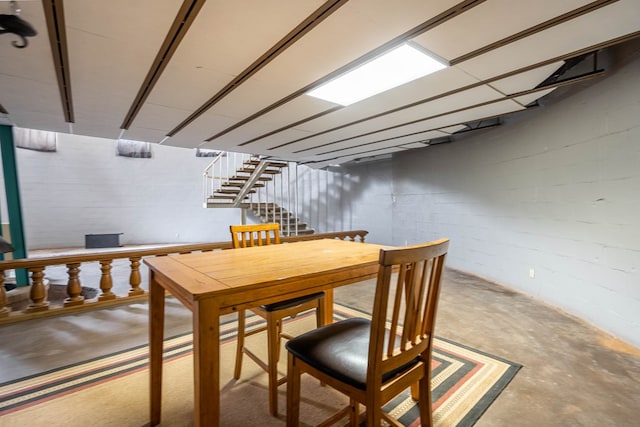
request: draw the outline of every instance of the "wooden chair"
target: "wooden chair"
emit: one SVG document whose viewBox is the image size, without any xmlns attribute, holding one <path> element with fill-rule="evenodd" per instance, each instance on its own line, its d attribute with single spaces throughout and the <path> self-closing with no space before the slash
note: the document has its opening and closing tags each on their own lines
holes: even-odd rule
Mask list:
<svg viewBox="0 0 640 427">
<path fill-rule="evenodd" d="M 410 386 L 413 398 L 418 401 L 422 426 L 432 426 L 431 393 L 431 362 L 434 325 L 444 262 L 449 243 L 447 238 L 430 243 L 394 249 L 384 249 L 380 251 L 378 278 L 371 321 L 360 317 L 337 322 L 303 334 L 287 342 L 288 357 L 287 426 L 299 426 L 300 376 L 306 372 L 350 397 L 350 405 L 320 425 L 329 425 L 350 414 L 350 426 L 359 426 L 359 404 L 365 404 L 367 426 L 379 426 L 383 419 L 392 425 L 401 425 L 382 411 L 382 406 Z"/>
<path fill-rule="evenodd" d="M 282 332 L 282 321 L 288 317 L 294 317 L 298 314 L 308 310 L 315 309 L 318 328 L 328 323 L 325 317 L 325 303 L 324 292 L 312 294 L 251 308 L 252 311 L 266 320 L 266 326 L 246 332 L 245 310 L 238 311 L 238 327 L 236 357 L 234 373 L 234 378 L 239 380 L 241 372 L 243 355 L 244 353 L 268 373 L 269 407 L 270 413 L 277 417 L 278 411 L 277 392 L 278 386 L 286 382 L 286 376 L 278 379 L 278 362 L 280 354 L 281 337 L 288 339 L 293 337 Z M 278 223 L 268 223 L 270 224 L 231 225 L 230 229 L 234 249 L 268 245 L 281 243 Z M 245 337 L 267 330 L 267 364 L 254 353 L 245 347 Z"/>
</svg>

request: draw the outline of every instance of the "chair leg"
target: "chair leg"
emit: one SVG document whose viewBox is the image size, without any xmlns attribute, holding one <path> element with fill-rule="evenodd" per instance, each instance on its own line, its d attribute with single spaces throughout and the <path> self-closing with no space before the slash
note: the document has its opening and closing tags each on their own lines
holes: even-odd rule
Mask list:
<svg viewBox="0 0 640 427">
<path fill-rule="evenodd" d="M 359 404 L 356 400 L 352 399 L 350 399 L 350 422 L 349 426 L 352 427 L 359 427 L 359 423 L 360 419 L 359 414 L 360 410 L 359 409 Z"/>
<path fill-rule="evenodd" d="M 318 327 L 326 325 L 330 323 L 331 323 L 332 319 L 327 319 L 326 316 L 325 303 L 325 299 L 326 298 L 322 297 L 318 299 L 318 306 L 316 309 L 316 317 L 317 325 Z"/>
<path fill-rule="evenodd" d="M 420 411 L 421 427 L 431 427 L 433 423 L 432 418 L 432 402 L 431 383 L 429 377 L 430 371 L 426 376 L 421 379 L 418 384 L 419 388 L 420 399 L 418 399 L 419 413 Z"/>
<path fill-rule="evenodd" d="M 269 409 L 272 416 L 277 416 L 278 412 L 278 361 L 280 337 L 279 334 L 279 321 L 272 317 L 270 313 L 267 316 L 267 327 L 268 377 Z"/>
<path fill-rule="evenodd" d="M 325 299 L 326 298 L 322 297 L 318 299 L 318 305 L 316 308 L 316 322 L 318 328 L 325 325 L 329 324 L 332 319 L 326 319 L 325 303 Z M 320 381 L 320 386 L 324 387 L 325 386 L 324 382 Z"/>
<path fill-rule="evenodd" d="M 415 383 L 411 384 L 411 396 L 414 401 L 418 401 L 420 396 L 419 391 L 419 383 Z"/>
<path fill-rule="evenodd" d="M 243 351 L 244 347 L 246 316 L 245 310 L 240 310 L 237 315 L 238 317 L 237 342 L 236 355 L 234 374 L 234 379 L 239 379 L 240 377 L 242 365 Z"/>
<path fill-rule="evenodd" d="M 379 394 L 375 393 L 368 393 L 365 404 L 366 406 L 366 426 L 380 426 L 382 421 L 382 403 Z"/>
<path fill-rule="evenodd" d="M 284 323 L 283 319 L 278 319 L 276 323 L 277 323 L 277 333 L 276 354 L 276 361 L 279 361 L 280 357 L 281 343 L 283 328 L 283 323 Z"/>
<path fill-rule="evenodd" d="M 294 356 L 289 353 L 288 356 L 287 381 L 287 403 L 286 426 L 289 427 L 298 427 L 299 423 L 300 401 L 300 378 L 301 374 L 296 365 Z"/>
</svg>

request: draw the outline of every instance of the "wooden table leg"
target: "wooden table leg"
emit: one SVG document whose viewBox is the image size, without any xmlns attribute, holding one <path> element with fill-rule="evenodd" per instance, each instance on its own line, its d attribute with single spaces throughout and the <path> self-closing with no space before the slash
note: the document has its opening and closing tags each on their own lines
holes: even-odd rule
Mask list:
<svg viewBox="0 0 640 427">
<path fill-rule="evenodd" d="M 195 301 L 193 313 L 193 333 L 194 377 L 195 388 L 194 395 L 195 427 L 201 427 L 218 426 L 220 421 L 220 348 L 219 339 L 220 335 L 219 310 L 214 301 L 210 299 Z"/>
<path fill-rule="evenodd" d="M 328 323 L 333 323 L 334 303 L 334 292 L 333 288 L 328 288 L 330 289 L 325 290 L 325 319 L 327 319 Z"/>
<path fill-rule="evenodd" d="M 149 318 L 150 374 L 150 425 L 154 426 L 159 424 L 161 419 L 162 381 L 163 359 L 162 360 L 164 329 L 165 305 L 165 289 L 155 281 L 155 273 L 150 270 L 149 289 Z"/>
</svg>

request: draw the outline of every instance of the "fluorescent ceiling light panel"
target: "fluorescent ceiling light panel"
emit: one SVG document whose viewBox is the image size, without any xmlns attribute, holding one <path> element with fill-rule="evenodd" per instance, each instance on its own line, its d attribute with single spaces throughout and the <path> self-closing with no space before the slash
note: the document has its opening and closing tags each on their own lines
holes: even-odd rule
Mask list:
<svg viewBox="0 0 640 427">
<path fill-rule="evenodd" d="M 308 92 L 308 95 L 328 101 L 346 106 L 442 69 L 448 66 L 433 58 L 420 49 L 405 44 L 372 60 Z"/>
</svg>

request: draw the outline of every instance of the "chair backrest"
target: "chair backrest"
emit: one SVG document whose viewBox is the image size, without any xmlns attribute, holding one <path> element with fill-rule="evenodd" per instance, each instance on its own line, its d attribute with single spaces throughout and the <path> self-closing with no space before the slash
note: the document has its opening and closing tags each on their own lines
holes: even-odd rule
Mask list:
<svg viewBox="0 0 640 427">
<path fill-rule="evenodd" d="M 384 249 L 380 250 L 378 277 L 372 317 L 369 357 L 368 386 L 374 386 L 381 378 L 383 373 L 387 373 L 404 366 L 421 355 L 429 367 L 431 363 L 431 349 L 441 281 L 445 258 L 449 244 L 449 239 L 442 239 L 430 243 L 394 249 Z"/>
<path fill-rule="evenodd" d="M 243 248 L 255 246 L 261 246 L 281 243 L 280 236 L 280 228 L 278 223 L 267 223 L 265 224 L 235 225 L 230 226 L 233 248 Z"/>
</svg>

